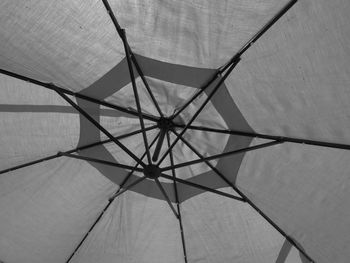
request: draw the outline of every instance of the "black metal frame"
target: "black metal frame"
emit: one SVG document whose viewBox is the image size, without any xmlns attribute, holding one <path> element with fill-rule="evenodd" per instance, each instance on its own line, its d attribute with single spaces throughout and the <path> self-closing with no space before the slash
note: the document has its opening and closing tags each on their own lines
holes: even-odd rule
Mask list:
<svg viewBox="0 0 350 263">
<path fill-rule="evenodd" d="M 53 89 L 65 100 L 73 107 L 83 116 L 92 124 L 103 133 L 110 139 L 118 146 L 122 149 L 132 158 L 138 163 L 142 166 L 145 167 L 146 165 L 133 153 L 117 139 L 111 134 L 98 122 L 84 110 L 77 104 L 69 98 L 69 97 L 54 86 Z M 144 127 L 141 129 L 143 134 L 144 133 L 145 133 Z"/>
<path fill-rule="evenodd" d="M 32 161 L 6 169 L 0 171 L 0 175 L 30 166 L 32 166 L 38 164 L 42 162 L 47 161 L 61 157 L 65 154 L 71 154 L 87 149 L 98 146 L 104 144 L 112 142 L 112 140 L 111 139 L 107 139 L 105 140 L 89 144 L 85 146 L 78 147 L 64 152 L 59 152 L 56 154 Z M 135 131 L 115 137 L 116 139 L 120 140 L 140 133 L 143 131 L 140 129 L 136 131 Z M 157 128 L 157 125 L 156 125 L 146 128 L 147 131 L 149 131 Z"/>
<path fill-rule="evenodd" d="M 187 130 L 188 128 L 194 121 L 204 108 L 224 82 L 229 75 L 235 67 L 239 62 L 241 58 L 237 58 L 231 65 L 224 75 L 219 81 L 203 103 L 185 126 L 181 132 L 179 136 L 174 141 L 158 162 L 157 165 L 159 166 L 180 139 L 179 137 L 182 137 Z"/>
<path fill-rule="evenodd" d="M 274 141 L 266 143 L 265 143 L 241 149 L 231 151 L 207 157 L 202 157 L 199 159 L 194 160 L 182 163 L 161 168 L 161 171 L 164 172 L 170 170 L 192 165 L 205 162 L 212 160 L 221 158 L 233 155 L 244 153 L 250 151 L 272 146 L 274 145 L 284 143 L 281 141 Z M 183 137 L 179 137 L 177 138 L 181 138 Z"/>
<path fill-rule="evenodd" d="M 70 150 L 0 171 L 0 174 L 9 172 L 63 156 L 89 161 L 97 162 L 130 170 L 129 174 L 125 177 L 118 190 L 110 199 L 108 203 L 66 262 L 70 261 L 104 214 L 116 197 L 146 179 L 146 176 L 141 177 L 125 186 L 134 171 L 144 172 L 145 168 L 157 161 L 165 138 L 167 138 L 168 148 L 156 165 L 158 167 L 169 154 L 171 166 L 160 168 L 162 172 L 172 170 L 172 176 L 162 173 L 158 176 L 173 181 L 176 204 L 176 210 L 170 200 L 158 177 L 153 178 L 179 222 L 185 262 L 187 263 L 187 257 L 177 184 L 179 183 L 247 203 L 254 209 L 305 256 L 310 262 L 314 262 L 310 256 L 286 233 L 264 213 L 240 190 L 215 167 L 209 162 L 210 160 L 271 146 L 285 142 L 297 143 L 350 150 L 350 145 L 270 135 L 240 131 L 216 129 L 191 125 L 224 82 L 240 60 L 242 55 L 273 25 L 298 1 L 292 0 L 286 5 L 236 53 L 228 63 L 219 68 L 213 76 L 182 107 L 169 118 L 171 122 L 198 97 L 216 81 L 218 81 L 206 99 L 187 124 L 183 125 L 174 123 L 174 127 L 183 128 L 179 134 L 173 128 L 160 128 L 160 121 L 165 117 L 150 88 L 140 66 L 127 41 L 125 30 L 121 28 L 107 0 L 102 1 L 123 43 L 136 103 L 137 110 L 131 110 L 59 87 L 51 83 L 46 83 L 8 71 L 0 69 L 0 73 L 38 85 L 56 92 L 98 129 L 110 139 Z M 267 139 L 273 141 L 208 157 L 203 156 L 183 136 L 188 129 Z M 130 133 L 115 137 L 104 128 L 91 116 L 67 96 L 71 96 L 114 109 L 139 118 L 141 129 Z M 240 196 L 228 194 L 211 188 L 178 178 L 175 171 L 178 168 L 203 162 L 205 163 Z M 126 165 L 73 154 L 77 151 L 100 145 L 109 142 L 113 142 L 121 148 L 132 158 L 137 162 L 134 167 Z M 160 117 L 151 116 L 142 112 L 133 70 L 134 65 L 145 86 L 158 112 Z M 145 153 L 140 159 L 119 141 L 122 139 L 142 132 L 145 149 Z M 197 155 L 199 159 L 179 164 L 174 164 L 173 148 L 180 140 Z M 146 132 L 159 127 L 160 132 L 149 146 Z M 145 119 L 156 122 L 157 125 L 146 128 L 144 124 Z M 158 139 L 158 143 L 151 159 L 150 149 Z M 173 132 L 176 136 L 175 140 L 171 143 L 169 132 Z M 146 155 L 148 160 L 148 165 L 142 161 Z M 143 168 L 138 168 L 139 164 Z"/>
<path fill-rule="evenodd" d="M 188 262 L 187 257 L 187 252 L 183 226 L 181 213 L 180 206 L 178 190 L 176 181 L 175 180 L 176 176 L 176 172 L 175 169 L 172 169 L 172 174 L 174 181 L 173 185 L 174 185 L 175 198 L 179 223 L 181 237 L 183 250 L 185 263 L 187 263 Z M 171 142 L 169 132 L 166 132 L 167 142 L 169 148 L 171 144 Z M 175 165 L 174 164 L 173 152 L 171 151 L 169 155 L 171 165 Z"/>
<path fill-rule="evenodd" d="M 345 144 L 329 142 L 313 140 L 306 139 L 302 138 L 298 138 L 282 136 L 271 135 L 258 133 L 247 132 L 243 131 L 218 129 L 209 127 L 197 126 L 192 126 L 192 125 L 187 128 L 193 130 L 197 130 L 207 132 L 220 133 L 222 134 L 235 135 L 247 137 L 265 139 L 293 143 L 302 144 L 315 146 L 332 148 L 346 150 L 350 150 L 350 144 Z M 175 124 L 176 127 L 181 128 L 185 126 L 180 124 Z"/>
<path fill-rule="evenodd" d="M 103 101 L 78 93 L 72 91 L 58 86 L 52 83 L 47 83 L 25 76 L 9 71 L 2 69 L 0 69 L 0 73 L 15 78 L 34 84 L 50 90 L 59 91 L 64 94 L 71 96 L 91 102 L 95 104 L 101 105 L 118 111 L 134 116 L 138 117 L 138 113 L 136 111 L 122 107 L 122 106 L 115 105 L 105 101 Z M 149 121 L 157 122 L 159 118 L 143 113 L 142 115 L 144 119 L 151 120 Z"/>
<path fill-rule="evenodd" d="M 231 188 L 233 187 L 233 183 L 229 180 L 214 166 L 208 161 L 204 161 L 212 170 L 216 174 L 228 185 L 232 187 Z M 202 159 L 205 157 L 199 153 L 192 144 L 189 143 L 184 137 L 180 137 L 181 141 L 194 153 L 200 158 Z M 178 134 L 174 128 L 172 131 L 177 137 L 178 135 Z M 246 201 L 243 198 L 239 197 L 236 198 L 241 198 L 240 200 L 244 202 Z"/>
<path fill-rule="evenodd" d="M 106 205 L 92 225 L 74 250 L 65 263 L 69 263 L 86 239 L 90 233 L 101 219 L 104 214 L 110 206 L 115 199 L 123 193 L 125 192 L 137 184 L 141 182 L 146 178 L 142 177 L 125 187 L 126 184 L 135 171 L 133 168 L 128 174 L 121 183 L 118 189 L 109 200 L 108 204 Z M 159 133 L 150 144 L 150 149 L 159 136 Z M 146 150 L 145 153 L 141 156 L 141 160 L 143 160 L 146 155 Z M 139 165 L 137 162 L 134 168 L 136 169 Z M 158 126 L 154 126 L 155 129 Z M 142 132 L 141 130 L 138 131 Z"/>
<path fill-rule="evenodd" d="M 126 34 L 124 29 L 122 29 L 120 34 L 122 39 L 127 60 L 128 67 L 132 85 L 133 90 L 136 103 L 139 120 L 142 131 L 143 130 L 142 134 L 145 147 L 147 155 L 148 163 L 150 164 L 152 163 L 151 156 L 149 149 L 146 131 L 144 130 L 145 128 L 144 121 L 142 116 L 142 112 L 141 105 L 136 85 L 135 77 L 134 74 L 131 59 L 131 53 L 129 47 L 127 43 L 127 39 Z"/>
</svg>

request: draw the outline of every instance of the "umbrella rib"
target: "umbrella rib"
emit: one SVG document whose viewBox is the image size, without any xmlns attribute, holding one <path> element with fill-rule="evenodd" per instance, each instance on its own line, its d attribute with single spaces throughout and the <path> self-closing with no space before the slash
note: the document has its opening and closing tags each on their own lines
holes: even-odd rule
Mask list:
<svg viewBox="0 0 350 263">
<path fill-rule="evenodd" d="M 246 202 L 257 212 L 273 227 L 292 244 L 296 247 L 296 249 L 306 257 L 311 263 L 315 261 L 294 241 L 292 237 L 289 236 L 275 223 L 256 206 L 247 196 L 234 185 L 232 187 L 243 199 Z M 193 183 L 189 181 L 183 180 L 179 178 L 174 178 L 170 176 L 165 174 L 161 174 L 161 177 L 171 180 L 174 180 L 180 183 L 198 188 L 221 195 L 232 198 L 237 200 L 237 197 L 218 191 L 199 185 Z"/>
<path fill-rule="evenodd" d="M 194 183 L 188 180 L 184 180 L 177 177 L 173 177 L 163 173 L 159 176 L 161 177 L 178 182 L 185 185 L 191 186 L 191 187 L 206 191 L 223 196 L 236 200 L 241 201 L 245 201 L 240 197 L 236 197 L 238 196 L 233 195 L 223 192 L 207 187 L 196 183 Z"/>
<path fill-rule="evenodd" d="M 2 174 L 13 171 L 23 168 L 31 166 L 39 163 L 57 158 L 62 157 L 62 153 L 58 153 L 53 155 L 52 155 L 33 161 L 19 165 L 9 168 L 0 171 L 0 174 Z M 90 144 L 73 149 L 63 152 L 69 154 L 77 152 L 83 150 L 101 145 L 112 141 L 111 139 L 108 139 L 101 141 Z M 142 132 L 142 130 L 141 129 L 116 137 L 117 139 L 121 139 L 125 138 L 138 134 Z M 152 130 L 158 127 L 155 125 L 153 126 L 145 129 L 149 130 Z"/>
<path fill-rule="evenodd" d="M 164 154 L 157 164 L 159 166 L 169 153 L 175 145 L 180 139 L 179 137 L 183 136 L 183 135 L 187 130 L 189 125 L 190 126 L 196 118 L 201 112 L 217 91 L 224 82 L 229 75 L 239 62 L 241 58 L 237 58 L 235 61 L 225 73 L 223 76 L 208 96 L 204 102 L 195 113 L 191 118 L 189 122 L 186 124 L 184 128 L 179 135 L 180 136 L 176 138 L 168 149 Z"/>
<path fill-rule="evenodd" d="M 253 43 L 254 43 L 263 35 L 267 32 L 269 28 L 273 26 L 293 5 L 298 1 L 296 0 L 291 0 L 271 19 L 239 50 L 232 58 L 227 64 L 217 70 L 215 74 L 212 77 L 197 93 L 178 110 L 171 118 L 172 120 L 176 117 L 186 108 L 209 86 L 217 79 L 219 75 L 225 71 L 239 58 L 251 47 Z"/>
<path fill-rule="evenodd" d="M 144 176 L 142 177 L 141 177 L 136 180 L 125 187 L 124 186 L 122 190 L 121 190 L 112 197 L 114 199 L 119 196 L 125 192 L 129 190 L 136 185 L 146 179 L 146 177 Z"/>
<path fill-rule="evenodd" d="M 181 108 L 176 111 L 171 117 L 170 119 L 173 120 L 184 110 L 198 97 L 217 79 L 220 75 L 220 71 L 218 69 L 213 76 L 200 88 L 198 92 L 191 97 L 185 104 L 181 106 Z"/>
<path fill-rule="evenodd" d="M 254 38 L 243 47 L 241 51 L 242 55 L 251 45 L 253 43 L 258 39 L 286 12 L 296 3 L 296 0 L 292 0 L 286 7 L 269 22 L 270 24 L 266 25 L 263 29 L 261 29 L 255 37 L 255 40 Z M 252 207 L 256 209 L 259 213 L 282 234 L 287 238 L 289 242 L 293 244 L 297 249 L 311 261 L 313 261 L 304 251 L 300 249 L 294 241 L 289 237 L 276 225 L 265 215 L 251 202 L 245 196 L 245 200 L 247 200 Z M 160 189 L 164 195 L 176 216 L 178 217 L 175 210 L 172 206 L 170 201 L 165 191 L 161 185 L 158 179 L 156 178 L 155 180 Z M 148 159 L 150 159 L 149 149 L 147 144 L 147 140 L 145 137 L 145 129 L 141 123 L 141 125 L 142 129 L 141 130 L 144 135 L 144 141 L 146 148 L 146 153 L 148 150 Z M 184 134 L 188 127 L 187 126 L 191 124 L 193 121 L 191 121 L 184 129 L 177 139 L 177 140 L 181 139 L 183 134 Z M 168 152 L 163 157 L 165 158 L 167 154 L 171 154 L 172 155 L 171 151 L 174 146 L 176 142 L 169 147 Z M 138 115 L 140 119 L 140 122 L 143 122 L 141 117 L 142 113 L 140 110 L 140 107 L 138 107 Z M 116 144 L 125 150 L 128 150 L 127 148 L 123 148 L 124 145 L 120 143 Z M 115 138 L 111 135 L 110 137 L 106 134 L 112 141 L 116 142 Z M 175 172 L 176 167 L 173 164 L 172 167 L 173 172 Z M 60 157 L 61 156 L 61 152 L 54 156 Z M 62 92 L 61 94 L 55 87 L 55 89 L 62 97 Z M 135 159 L 137 162 L 138 160 L 136 156 L 136 160 L 132 154 L 131 157 Z M 137 181 L 145 179 L 145 177 L 138 179 Z M 279 141 L 275 141 L 275 143 L 281 143 L 280 139 Z M 228 67 L 226 64 L 225 69 L 227 69 L 230 64 L 228 64 Z M 208 161 L 209 159 L 207 158 L 205 159 L 202 160 Z M 102 1 L 105 3 L 108 1 L 104 0 Z M 106 210 L 111 203 L 111 202 L 107 206 Z M 140 163 L 144 165 L 141 160 L 141 162 L 137 163 Z M 103 213 L 99 216 L 102 217 Z M 134 111 L 132 115 L 135 115 Z M 129 153 L 129 155 L 131 154 L 127 151 L 125 152 Z M 173 178 L 173 179 L 175 183 L 175 178 Z M 193 119 L 197 117 L 196 115 Z M 160 164 L 162 160 L 158 163 Z M 238 189 L 236 191 L 240 192 Z M 241 195 L 244 197 L 243 193 Z M 111 12 L 109 12 L 110 14 L 111 16 Z M 150 96 L 154 98 L 152 95 Z M 53 85 L 48 84 L 51 86 Z M 130 59 L 130 57 L 127 58 Z M 103 128 L 102 125 L 101 128 Z M 164 175 L 161 176 L 164 177 Z M 136 98 L 136 93 L 135 96 Z M 101 129 L 100 130 L 103 132 Z M 263 145 L 258 145 L 261 146 Z M 252 148 L 254 147 L 249 147 Z M 72 154 L 67 154 L 70 155 Z"/>
<path fill-rule="evenodd" d="M 236 56 L 233 57 L 226 66 L 224 70 L 220 69 L 216 70 L 215 74 L 213 74 L 209 80 L 200 88 L 198 92 L 191 97 L 185 104 L 181 106 L 181 108 L 176 111 L 171 117 L 170 119 L 173 120 L 184 110 L 197 98 L 209 87 L 213 84 L 215 80 L 217 80 L 224 71 L 230 66 L 234 65 L 234 68 L 240 59 L 240 57 L 236 55 Z"/>
<path fill-rule="evenodd" d="M 109 138 L 117 145 L 122 149 L 132 158 L 138 163 L 140 163 L 141 166 L 145 167 L 145 164 L 134 154 L 125 146 L 117 139 L 114 137 L 92 117 L 85 111 L 81 108 L 74 102 L 65 94 L 60 91 L 60 90 L 55 88 L 53 85 L 53 89 L 64 99 L 82 115 L 96 127 Z M 144 133 L 144 128 L 143 131 Z"/>
<path fill-rule="evenodd" d="M 123 41 L 125 53 L 126 53 L 127 62 L 133 90 L 136 104 L 140 123 L 141 129 L 143 129 L 142 135 L 145 147 L 147 154 L 147 159 L 149 164 L 153 163 L 152 162 L 148 144 L 147 135 L 145 131 L 144 130 L 145 129 L 144 122 L 142 115 L 142 111 L 139 97 L 135 80 L 135 78 L 132 66 L 130 51 L 128 47 L 127 40 L 125 32 L 125 30 L 121 30 L 122 41 Z"/>
<path fill-rule="evenodd" d="M 204 162 L 216 159 L 222 158 L 227 156 L 239 154 L 250 151 L 272 146 L 274 145 L 283 143 L 283 141 L 277 140 L 275 141 L 274 141 L 257 145 L 240 149 L 227 152 L 211 156 L 205 157 L 198 159 L 178 164 L 161 168 L 161 172 L 166 171 L 173 169 L 176 169 L 187 166 Z"/>
<path fill-rule="evenodd" d="M 249 203 L 250 206 L 254 209 L 266 220 L 282 235 L 302 253 L 306 258 L 312 262 L 315 262 L 310 258 L 312 257 L 308 256 L 300 247 L 299 248 L 295 241 L 290 237 L 280 228 L 267 216 L 250 200 L 233 184 L 221 173 L 214 167 L 208 162 L 206 162 L 214 171 L 215 172 L 229 184 L 242 198 L 242 201 Z M 182 137 L 182 141 L 196 153 L 196 150 L 183 138 Z M 177 133 L 173 131 L 174 134 L 177 135 Z"/>
<path fill-rule="evenodd" d="M 165 190 L 161 184 L 158 178 L 155 178 L 154 180 L 159 188 L 164 197 L 167 202 L 169 206 L 173 212 L 176 218 L 179 219 L 179 215 L 178 215 L 169 198 Z"/>
<path fill-rule="evenodd" d="M 122 33 L 122 29 L 119 24 L 114 14 L 112 9 L 109 4 L 107 0 L 102 0 L 103 3 L 113 23 L 120 38 L 123 39 Z"/>
<path fill-rule="evenodd" d="M 72 154 L 62 153 L 64 152 L 59 152 L 58 154 L 62 156 L 63 156 L 76 159 L 83 160 L 90 162 L 100 163 L 102 164 L 120 168 L 128 170 L 133 170 L 134 168 L 134 167 L 127 165 L 109 161 L 88 157 Z M 139 172 L 143 172 L 143 169 L 141 168 L 136 168 L 135 170 Z"/>
<path fill-rule="evenodd" d="M 153 93 L 149 85 L 147 80 L 146 79 L 142 70 L 135 56 L 129 47 L 131 55 L 131 57 L 132 61 L 135 66 L 136 69 L 148 92 L 150 96 L 152 101 L 156 108 L 158 112 L 161 117 L 164 117 L 164 115 L 156 99 L 155 98 Z"/>
<path fill-rule="evenodd" d="M 97 224 L 102 218 L 102 217 L 108 209 L 117 196 L 118 196 L 127 190 L 125 189 L 118 191 L 121 189 L 122 185 L 121 185 L 117 192 L 114 194 L 113 198 L 110 198 L 108 203 L 101 212 L 97 218 L 77 246 L 67 260 L 66 263 L 69 263 L 80 248 L 83 244 L 89 235 L 93 230 Z M 145 179 L 145 177 L 141 177 L 133 183 L 131 183 L 128 187 L 129 190 L 130 188 L 138 183 L 139 183 Z M 125 179 L 128 179 L 128 177 L 124 179 L 124 185 L 126 181 Z"/>
<path fill-rule="evenodd" d="M 121 191 L 120 189 L 124 187 L 124 186 L 127 181 L 131 176 L 132 175 L 139 164 L 137 162 L 136 164 L 133 168 L 133 170 L 129 172 L 128 176 L 125 178 L 125 182 L 123 181 L 119 189 L 118 190 L 110 199 L 113 199 L 120 195 L 119 192 Z M 150 149 L 151 149 L 155 142 L 156 142 L 160 135 L 160 131 L 155 138 L 153 140 L 150 145 Z M 141 160 L 143 160 L 147 153 L 146 150 L 142 156 L 141 155 Z M 123 192 L 125 192 L 124 190 Z"/>
<path fill-rule="evenodd" d="M 107 210 L 110 206 L 117 196 L 119 196 L 122 191 L 126 189 L 123 189 L 126 183 L 134 172 L 134 168 L 138 168 L 136 167 L 140 164 L 136 163 L 136 164 L 133 168 L 123 180 L 120 185 L 119 189 L 115 192 L 113 196 L 109 198 L 109 202 L 108 203 L 101 212 L 95 221 L 84 236 L 67 260 L 66 263 L 69 263 L 73 257 L 85 241 L 90 233 L 101 219 L 103 215 Z M 150 146 L 151 148 L 153 144 L 154 144 L 159 135 L 159 132 L 158 134 L 151 143 Z M 142 155 L 141 160 L 146 156 L 146 152 Z M 129 188 L 130 190 L 130 184 L 129 186 L 128 190 Z"/>
<path fill-rule="evenodd" d="M 205 160 L 204 162 L 215 172 L 218 176 L 230 186 L 232 187 L 233 183 L 230 182 L 221 172 L 208 161 Z M 181 141 L 189 147 L 199 158 L 203 159 L 205 157 L 199 153 L 194 147 L 193 145 L 188 142 L 185 138 L 181 137 Z M 178 136 L 177 132 L 174 130 L 172 130 L 173 133 L 177 136 Z M 245 202 L 245 200 L 243 199 L 240 201 Z"/>
<path fill-rule="evenodd" d="M 220 69 L 220 71 L 225 71 L 235 59 L 237 57 L 241 57 L 250 47 L 268 31 L 283 15 L 287 13 L 289 9 L 293 7 L 297 2 L 299 0 L 291 0 L 273 17 L 245 44 L 244 45 L 233 57 L 227 64 Z"/>
<path fill-rule="evenodd" d="M 173 184 L 174 186 L 175 197 L 177 208 L 179 223 L 181 237 L 183 250 L 185 263 L 187 263 L 187 253 L 185 240 L 183 226 L 182 221 L 182 217 L 180 207 L 179 196 L 177 186 L 177 182 L 174 180 Z M 171 151 L 169 155 L 170 159 L 170 162 L 173 167 L 174 164 L 173 151 Z M 170 147 L 170 136 L 168 132 L 166 132 L 168 147 Z M 172 169 L 172 174 L 173 178 L 176 178 L 176 173 L 175 169 Z"/>
<path fill-rule="evenodd" d="M 112 204 L 113 200 L 109 200 L 108 204 L 107 204 L 92 225 L 89 229 L 87 233 L 85 234 L 83 238 L 79 243 L 71 255 L 70 255 L 65 263 L 69 263 L 77 252 L 82 245 L 84 243 L 88 236 L 95 227 L 97 224 L 101 219 L 104 214 L 110 206 Z"/>
<path fill-rule="evenodd" d="M 138 113 L 136 111 L 129 109 L 103 101 L 94 98 L 78 93 L 76 93 L 70 90 L 59 87 L 51 83 L 47 83 L 25 76 L 12 72 L 2 69 L 0 69 L 0 73 L 15 78 L 34 84 L 50 90 L 59 91 L 67 95 L 73 96 L 77 98 L 85 100 L 91 102 L 95 104 L 102 105 L 106 107 L 111 108 L 124 113 L 134 116 L 138 117 Z M 159 121 L 156 117 L 143 113 L 143 117 L 148 120 L 155 122 Z"/>
<path fill-rule="evenodd" d="M 113 11 L 108 2 L 108 0 L 102 0 L 103 3 L 115 27 L 118 34 L 122 41 L 123 42 L 126 54 L 127 56 L 127 49 L 128 51 L 131 59 L 136 68 L 136 69 L 148 92 L 150 96 L 152 101 L 161 117 L 165 117 L 164 116 L 150 88 L 141 68 L 128 43 L 125 36 L 125 30 L 121 28 L 119 24 Z"/>
<path fill-rule="evenodd" d="M 346 150 L 350 150 L 350 144 L 344 144 L 328 142 L 322 141 L 299 138 L 280 136 L 264 134 L 251 132 L 247 132 L 234 130 L 225 130 L 206 127 L 198 126 L 189 126 L 188 129 L 195 130 L 225 134 L 242 136 L 246 137 L 266 139 L 283 141 L 284 142 L 295 143 L 309 145 L 324 147 L 340 149 Z M 185 125 L 181 125 L 175 124 L 175 126 L 181 128 Z"/>
</svg>

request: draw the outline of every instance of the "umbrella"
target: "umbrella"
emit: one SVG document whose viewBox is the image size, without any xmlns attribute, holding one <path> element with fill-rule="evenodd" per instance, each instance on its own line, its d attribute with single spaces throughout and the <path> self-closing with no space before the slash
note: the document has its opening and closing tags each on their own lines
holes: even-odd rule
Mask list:
<svg viewBox="0 0 350 263">
<path fill-rule="evenodd" d="M 0 182 L 0 262 L 202 262 L 274 262 L 278 263 L 333 262 L 347 262 L 350 257 L 350 181 L 349 104 L 350 63 L 349 2 L 344 0 L 295 1 L 258 0 L 244 1 L 145 1 L 83 0 L 67 1 L 20 0 L 0 2 L 0 93 L 1 137 Z"/>
</svg>

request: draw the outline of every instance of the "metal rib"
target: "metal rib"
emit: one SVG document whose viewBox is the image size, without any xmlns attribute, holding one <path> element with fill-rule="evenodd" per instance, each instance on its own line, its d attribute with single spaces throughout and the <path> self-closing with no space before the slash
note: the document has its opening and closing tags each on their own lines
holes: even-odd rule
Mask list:
<svg viewBox="0 0 350 263">
<path fill-rule="evenodd" d="M 209 161 L 205 160 L 204 162 L 217 174 L 220 178 L 228 184 L 228 186 L 232 187 L 233 183 L 230 182 L 217 168 L 212 165 Z M 181 141 L 195 153 L 199 158 L 203 159 L 205 157 L 199 153 L 185 138 L 181 137 Z M 174 130 L 172 130 L 173 133 L 177 136 L 178 136 L 177 132 Z"/>
<path fill-rule="evenodd" d="M 141 160 L 126 147 L 117 139 L 114 137 L 92 117 L 84 110 L 80 107 L 74 102 L 65 94 L 60 91 L 60 90 L 53 87 L 54 90 L 64 99 L 81 114 L 90 122 L 103 133 L 124 151 L 132 158 L 138 163 L 144 167 L 145 165 Z"/>
<path fill-rule="evenodd" d="M 97 99 L 78 93 L 59 87 L 51 83 L 46 83 L 12 72 L 2 69 L 0 69 L 0 73 L 34 84 L 42 87 L 48 89 L 55 91 L 58 90 L 63 93 L 67 95 L 73 96 L 77 98 L 81 99 L 110 108 L 114 109 L 118 111 L 123 112 L 132 116 L 138 116 L 137 112 L 120 106 L 109 103 L 105 101 L 101 101 Z M 143 113 L 143 117 L 148 120 L 156 122 L 158 121 L 158 118 Z"/>
<path fill-rule="evenodd" d="M 169 206 L 174 214 L 176 218 L 179 218 L 179 216 L 176 211 L 171 202 L 165 190 L 161 184 L 158 178 L 155 178 L 154 180 L 162 193 Z"/>
<path fill-rule="evenodd" d="M 200 113 L 211 99 L 215 94 L 220 87 L 221 86 L 232 71 L 239 62 L 241 58 L 237 58 L 237 59 L 230 67 L 225 73 L 224 75 L 217 84 L 208 96 L 204 102 L 201 106 L 192 117 L 188 123 L 186 124 L 184 128 L 179 135 L 179 137 L 183 136 L 183 135 L 187 130 L 188 128 L 193 122 Z M 159 160 L 158 164 L 159 166 L 162 162 L 164 160 L 171 150 L 179 140 L 179 138 L 176 138 L 169 148 L 164 154 L 160 160 Z"/>
<path fill-rule="evenodd" d="M 322 141 L 312 140 L 301 138 L 290 137 L 271 135 L 251 132 L 247 132 L 234 130 L 228 130 L 216 129 L 207 127 L 199 126 L 189 126 L 188 129 L 195 130 L 200 130 L 202 131 L 218 133 L 235 135 L 254 138 L 257 138 L 273 140 L 277 140 L 285 142 L 295 143 L 309 145 L 324 147 L 340 149 L 345 150 L 350 150 L 350 145 L 348 144 L 344 144 L 329 142 Z M 184 125 L 181 125 L 175 124 L 176 127 L 184 127 Z"/>
<path fill-rule="evenodd" d="M 0 171 L 0 174 L 2 174 L 13 171 L 23 168 L 27 167 L 46 161 L 61 157 L 62 156 L 61 152 L 56 154 L 52 155 L 33 161 L 19 165 L 9 168 Z M 93 143 L 88 145 L 69 150 L 64 152 L 65 153 L 69 154 L 77 152 L 81 150 L 83 150 L 97 146 L 107 143 L 112 142 L 112 140 L 111 139 L 107 139 L 102 141 Z M 134 135 L 138 134 L 142 132 L 141 130 L 137 130 L 129 133 L 115 137 L 120 140 L 121 139 Z M 157 128 L 157 124 L 153 126 L 145 129 L 150 130 Z"/>
<path fill-rule="evenodd" d="M 271 142 L 265 143 L 254 146 L 249 147 L 232 151 L 226 152 L 219 154 L 195 160 L 182 163 L 174 165 L 175 166 L 169 166 L 161 168 L 161 172 L 167 171 L 172 169 L 176 169 L 187 166 L 204 162 L 216 159 L 222 158 L 227 156 L 234 155 L 242 153 L 259 149 L 272 146 L 274 145 L 284 143 L 281 141 L 273 141 Z"/>
<path fill-rule="evenodd" d="M 145 129 L 144 121 L 142 115 L 142 111 L 139 97 L 135 80 L 134 72 L 133 71 L 130 52 L 129 48 L 127 44 L 127 40 L 125 32 L 125 30 L 121 30 L 122 36 L 122 38 L 126 55 L 129 72 L 133 90 L 136 104 L 141 128 L 143 130 L 142 134 L 145 148 L 147 155 L 147 159 L 149 164 L 153 163 L 152 162 L 149 148 L 148 144 L 147 135 L 144 129 Z"/>
</svg>

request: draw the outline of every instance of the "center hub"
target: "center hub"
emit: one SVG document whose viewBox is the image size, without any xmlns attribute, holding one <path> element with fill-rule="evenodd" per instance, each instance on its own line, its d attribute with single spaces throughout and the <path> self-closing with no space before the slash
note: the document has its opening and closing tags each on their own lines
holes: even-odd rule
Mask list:
<svg viewBox="0 0 350 263">
<path fill-rule="evenodd" d="M 167 118 L 160 118 L 158 122 L 158 125 L 161 130 L 168 130 L 174 127 L 174 124 L 171 119 Z"/>
<path fill-rule="evenodd" d="M 159 177 L 161 175 L 161 171 L 159 167 L 157 165 L 151 164 L 149 165 L 147 165 L 144 169 L 144 174 L 147 178 L 151 179 L 155 179 Z"/>
</svg>

